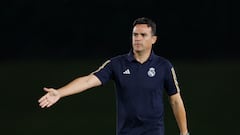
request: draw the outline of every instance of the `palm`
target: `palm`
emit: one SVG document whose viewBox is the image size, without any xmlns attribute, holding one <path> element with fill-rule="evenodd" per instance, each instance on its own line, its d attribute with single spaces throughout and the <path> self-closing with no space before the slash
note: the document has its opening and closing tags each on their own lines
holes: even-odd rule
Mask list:
<svg viewBox="0 0 240 135">
<path fill-rule="evenodd" d="M 39 99 L 39 104 L 42 108 L 49 107 L 56 103 L 60 98 L 59 92 L 57 90 L 50 88 L 51 89 L 45 88 L 44 89 L 47 93 L 42 97 Z"/>
</svg>

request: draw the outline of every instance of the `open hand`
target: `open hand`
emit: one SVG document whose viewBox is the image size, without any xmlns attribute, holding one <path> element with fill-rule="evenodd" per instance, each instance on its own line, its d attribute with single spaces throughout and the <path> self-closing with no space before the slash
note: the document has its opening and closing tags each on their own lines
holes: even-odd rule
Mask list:
<svg viewBox="0 0 240 135">
<path fill-rule="evenodd" d="M 39 104 L 40 107 L 43 108 L 47 107 L 47 108 L 51 106 L 57 102 L 60 98 L 60 94 L 59 93 L 56 89 L 50 88 L 44 88 L 44 91 L 48 92 L 38 100 Z"/>
</svg>

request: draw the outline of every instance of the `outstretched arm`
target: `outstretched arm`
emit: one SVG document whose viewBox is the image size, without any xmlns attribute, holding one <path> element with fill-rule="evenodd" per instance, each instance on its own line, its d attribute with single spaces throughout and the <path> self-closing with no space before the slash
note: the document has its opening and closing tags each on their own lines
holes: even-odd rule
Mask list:
<svg viewBox="0 0 240 135">
<path fill-rule="evenodd" d="M 49 107 L 56 103 L 60 98 L 71 95 L 78 93 L 79 93 L 90 88 L 95 87 L 101 85 L 101 82 L 95 75 L 91 74 L 90 75 L 82 77 L 80 77 L 74 80 L 68 84 L 63 87 L 58 89 L 48 88 L 44 88 L 44 89 L 47 93 L 38 100 L 39 104 L 42 108 Z"/>
<path fill-rule="evenodd" d="M 180 135 L 188 135 L 187 122 L 186 114 L 185 109 L 180 93 L 176 93 L 178 94 L 175 94 L 171 96 L 170 97 L 170 103 L 175 117 L 180 131 Z"/>
</svg>

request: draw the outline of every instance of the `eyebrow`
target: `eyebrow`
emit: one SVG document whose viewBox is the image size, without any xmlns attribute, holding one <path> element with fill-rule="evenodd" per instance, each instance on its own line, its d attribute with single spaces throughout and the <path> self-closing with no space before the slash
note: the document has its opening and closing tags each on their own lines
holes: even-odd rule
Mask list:
<svg viewBox="0 0 240 135">
<path fill-rule="evenodd" d="M 147 33 L 141 33 L 133 32 L 134 35 L 138 34 L 143 35 L 147 35 Z"/>
</svg>

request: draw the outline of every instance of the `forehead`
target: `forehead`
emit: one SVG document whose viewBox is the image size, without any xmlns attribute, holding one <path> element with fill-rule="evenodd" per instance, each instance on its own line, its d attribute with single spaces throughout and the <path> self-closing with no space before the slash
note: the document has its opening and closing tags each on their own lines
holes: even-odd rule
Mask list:
<svg viewBox="0 0 240 135">
<path fill-rule="evenodd" d="M 133 29 L 133 33 L 151 33 L 152 30 L 150 26 L 149 28 L 147 24 L 138 24 L 136 25 L 135 25 Z"/>
</svg>

